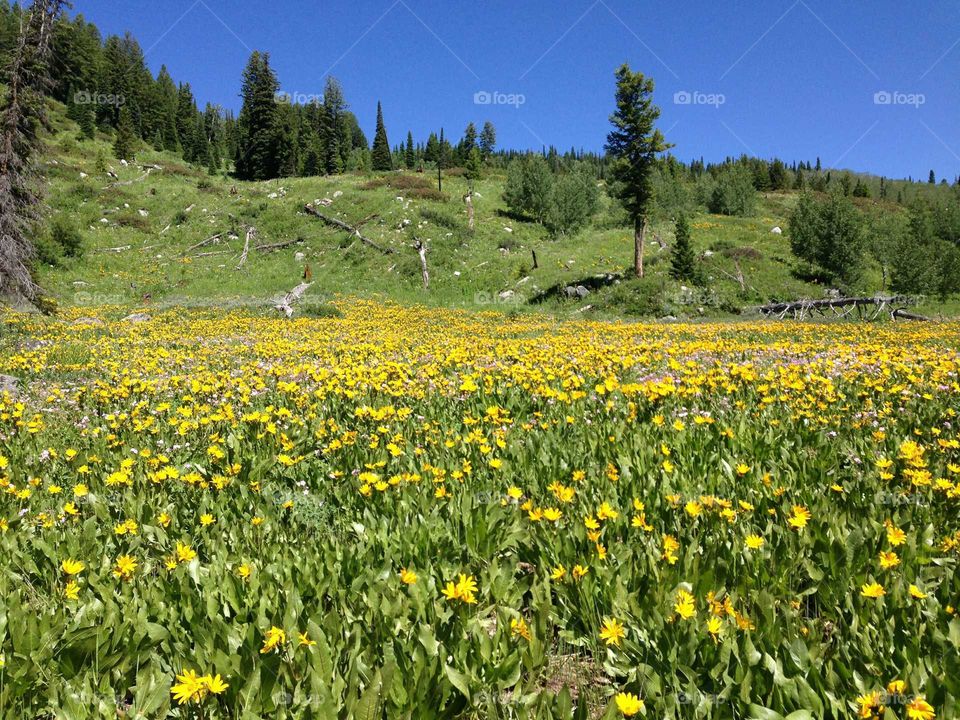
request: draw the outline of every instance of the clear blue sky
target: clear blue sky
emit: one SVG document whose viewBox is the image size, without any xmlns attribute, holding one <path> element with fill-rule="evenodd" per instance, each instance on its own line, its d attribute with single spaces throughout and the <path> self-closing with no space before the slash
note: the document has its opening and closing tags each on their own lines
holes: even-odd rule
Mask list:
<svg viewBox="0 0 960 720">
<path fill-rule="evenodd" d="M 825 165 L 925 179 L 930 169 L 952 181 L 960 172 L 960 15 L 956 0 L 843 2 L 812 0 L 646 2 L 624 0 L 74 0 L 75 9 L 108 33 L 132 32 L 142 44 L 153 72 L 166 63 L 175 80 L 190 81 L 198 99 L 237 109 L 240 74 L 251 49 L 269 50 L 284 91 L 303 95 L 320 94 L 328 71 L 341 80 L 352 109 L 372 139 L 377 99 L 382 101 L 391 144 L 397 144 L 410 128 L 419 142 L 442 123 L 455 140 L 469 121 L 494 121 L 501 146 L 538 149 L 544 144 L 602 150 L 612 106 L 613 70 L 624 61 L 654 77 L 663 130 L 681 159 L 704 156 L 708 161 L 742 153 L 813 161 L 818 154 Z M 475 93 L 501 93 L 492 104 L 476 104 Z"/>
</svg>

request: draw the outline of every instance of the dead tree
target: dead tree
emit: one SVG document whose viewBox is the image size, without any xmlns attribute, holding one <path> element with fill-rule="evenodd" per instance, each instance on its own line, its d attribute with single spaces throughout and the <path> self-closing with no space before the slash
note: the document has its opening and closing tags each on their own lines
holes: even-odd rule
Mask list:
<svg viewBox="0 0 960 720">
<path fill-rule="evenodd" d="M 429 290 L 429 275 L 426 257 L 426 253 L 427 249 L 425 245 L 419 238 L 415 238 L 415 242 L 413 246 L 417 251 L 420 261 L 423 286 L 425 290 Z"/>
<path fill-rule="evenodd" d="M 855 312 L 858 319 L 872 321 L 888 313 L 894 318 L 898 317 L 920 320 L 925 318 L 903 312 L 903 307 L 917 304 L 920 298 L 912 296 L 878 296 L 867 297 L 831 298 L 819 300 L 801 300 L 763 305 L 757 308 L 760 314 L 781 319 L 791 316 L 795 319 L 802 320 L 815 314 L 822 317 L 848 318 Z"/>
<path fill-rule="evenodd" d="M 256 235 L 256 227 L 250 226 L 246 233 L 244 247 L 240 259 L 236 267 L 236 270 L 240 270 L 246 262 L 250 246 L 250 239 Z"/>
<path fill-rule="evenodd" d="M 532 269 L 536 270 L 537 268 L 538 270 L 538 262 L 536 253 L 534 249 L 531 249 L 531 250 L 533 265 Z"/>
<path fill-rule="evenodd" d="M 474 231 L 474 215 L 473 194 L 473 190 L 469 190 L 463 197 L 467 209 L 468 223 L 468 230 L 472 232 Z"/>
<path fill-rule="evenodd" d="M 312 282 L 305 282 L 298 285 L 286 294 L 274 307 L 279 311 L 283 313 L 288 317 L 291 317 L 293 313 L 293 305 L 300 300 L 312 284 Z"/>
<path fill-rule="evenodd" d="M 357 228 L 337 219 L 323 214 L 316 210 L 310 203 L 304 206 L 307 213 L 332 226 L 347 232 L 358 239 L 365 244 L 385 255 L 389 255 L 395 253 L 392 248 L 382 246 L 361 234 Z"/>
</svg>

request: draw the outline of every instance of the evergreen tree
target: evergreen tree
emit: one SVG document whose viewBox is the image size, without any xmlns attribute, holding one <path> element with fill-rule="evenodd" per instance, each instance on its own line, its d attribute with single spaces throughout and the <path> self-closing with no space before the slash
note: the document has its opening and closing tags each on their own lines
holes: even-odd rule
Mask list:
<svg viewBox="0 0 960 720">
<path fill-rule="evenodd" d="M 930 185 L 936 184 L 936 179 L 934 170 L 931 169 L 929 173 L 928 182 Z"/>
<path fill-rule="evenodd" d="M 175 152 L 179 151 L 179 137 L 177 133 L 177 112 L 179 92 L 164 64 L 159 71 L 155 84 L 154 91 L 158 104 L 161 109 L 161 116 L 159 120 L 159 128 L 163 143 L 163 149 Z"/>
<path fill-rule="evenodd" d="M 133 129 L 130 110 L 125 106 L 120 109 L 119 119 L 116 130 L 116 134 L 113 148 L 115 156 L 119 159 L 129 160 L 133 158 L 136 140 L 136 136 Z"/>
<path fill-rule="evenodd" d="M 381 105 L 378 101 L 377 112 L 376 129 L 371 158 L 372 168 L 376 172 L 387 171 L 391 171 L 393 167 L 392 157 L 383 118 Z"/>
<path fill-rule="evenodd" d="M 277 110 L 276 95 L 279 85 L 275 75 L 269 65 L 269 54 L 253 51 L 244 72 L 241 93 L 243 104 L 237 123 L 238 140 L 236 153 L 235 170 L 238 177 L 245 180 L 260 180 L 278 177 Z"/>
<path fill-rule="evenodd" d="M 33 279 L 30 266 L 36 252 L 34 240 L 41 201 L 35 159 L 42 146 L 38 137 L 42 128 L 47 125 L 45 95 L 51 87 L 49 64 L 51 35 L 50 29 L 63 10 L 64 0 L 34 0 L 29 10 L 24 11 L 22 28 L 5 75 L 6 92 L 0 96 L 0 297 L 16 300 L 22 298 L 31 301 L 38 297 L 40 289 Z"/>
<path fill-rule="evenodd" d="M 189 83 L 181 83 L 178 90 L 175 114 L 175 124 L 178 141 L 184 155 L 184 159 L 191 163 L 194 159 L 194 139 L 195 123 L 197 112 L 196 104 Z"/>
<path fill-rule="evenodd" d="M 423 158 L 425 162 L 437 162 L 439 158 L 439 144 L 438 139 L 435 133 L 430 133 L 424 151 Z"/>
<path fill-rule="evenodd" d="M 405 151 L 404 156 L 404 163 L 406 168 L 410 170 L 415 169 L 416 159 L 416 154 L 415 152 L 412 131 L 408 131 Z"/>
<path fill-rule="evenodd" d="M 637 276 L 643 278 L 643 255 L 649 208 L 652 200 L 651 179 L 658 155 L 671 147 L 655 127 L 661 111 L 652 101 L 654 82 L 640 73 L 633 73 L 627 63 L 617 69 L 616 112 L 610 117 L 614 128 L 608 135 L 606 148 L 613 160 L 612 175 L 616 184 L 615 193 L 629 213 L 634 225 L 634 268 Z"/>
<path fill-rule="evenodd" d="M 345 129 L 344 131 L 345 116 L 348 108 L 340 84 L 334 77 L 330 76 L 326 82 L 323 100 L 323 119 L 321 137 L 323 152 L 323 166 L 326 174 L 336 174 L 342 172 L 345 166 L 344 157 L 350 154 L 351 147 L 344 144 Z"/>
<path fill-rule="evenodd" d="M 496 131 L 492 122 L 486 121 L 481 131 L 479 139 L 479 145 L 483 159 L 488 160 L 496 148 Z"/>
<path fill-rule="evenodd" d="M 471 188 L 476 181 L 480 179 L 482 164 L 482 157 L 478 146 L 473 146 L 469 153 L 465 163 L 465 176 L 470 184 Z"/>
<path fill-rule="evenodd" d="M 672 250 L 670 276 L 679 281 L 689 281 L 699 285 L 700 280 L 694 252 L 691 244 L 690 229 L 686 216 L 682 214 L 677 217 L 675 224 L 675 242 Z"/>
</svg>

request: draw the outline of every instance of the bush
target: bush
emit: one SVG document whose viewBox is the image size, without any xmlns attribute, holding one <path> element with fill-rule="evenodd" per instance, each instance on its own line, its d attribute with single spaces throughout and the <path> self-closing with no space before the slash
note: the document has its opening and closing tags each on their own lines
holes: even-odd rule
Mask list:
<svg viewBox="0 0 960 720">
<path fill-rule="evenodd" d="M 63 255 L 67 257 L 78 257 L 82 255 L 83 247 L 83 241 L 82 236 L 76 227 L 70 223 L 63 217 L 58 217 L 52 222 L 50 232 L 51 239 L 61 250 Z"/>
<path fill-rule="evenodd" d="M 575 231 L 585 225 L 596 212 L 599 204 L 599 192 L 594 179 L 587 173 L 579 169 L 561 176 L 554 184 L 550 196 L 544 224 L 555 234 L 562 234 Z"/>
<path fill-rule="evenodd" d="M 550 208 L 554 179 L 545 160 L 540 155 L 529 155 L 512 162 L 509 167 L 503 198 L 512 213 L 529 217 L 539 223 L 544 221 Z"/>
<path fill-rule="evenodd" d="M 849 199 L 835 191 L 826 201 L 818 201 L 808 194 L 802 195 L 788 222 L 788 232 L 792 249 L 795 255 L 824 270 L 833 278 L 838 279 L 848 285 L 854 284 L 859 278 L 862 270 L 865 241 L 861 216 Z"/>
<path fill-rule="evenodd" d="M 725 215 L 745 217 L 753 213 L 756 200 L 756 190 L 753 184 L 753 176 L 749 169 L 740 165 L 730 165 L 721 170 L 716 179 L 716 184 L 712 191 L 708 207 L 711 213 Z"/>
</svg>

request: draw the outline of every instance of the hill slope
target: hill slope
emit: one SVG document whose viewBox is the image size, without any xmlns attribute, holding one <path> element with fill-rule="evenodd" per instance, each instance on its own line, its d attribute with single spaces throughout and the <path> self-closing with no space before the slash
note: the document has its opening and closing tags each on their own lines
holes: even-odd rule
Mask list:
<svg viewBox="0 0 960 720">
<path fill-rule="evenodd" d="M 770 194 L 762 197 L 757 216 L 748 219 L 700 214 L 692 219 L 694 244 L 710 282 L 706 291 L 686 291 L 667 277 L 672 224 L 655 222 L 647 254 L 648 277 L 641 281 L 626 279 L 633 246 L 630 231 L 614 206 L 605 205 L 590 227 L 575 235 L 551 239 L 541 226 L 510 216 L 501 198 L 504 176 L 491 174 L 477 184 L 476 231 L 468 231 L 463 197 L 468 183 L 454 171 L 446 175 L 442 194 L 436 192 L 436 178 L 410 173 L 284 179 L 249 184 L 186 166 L 177 156 L 144 148 L 135 164 L 125 166 L 113 160 L 108 136 L 80 142 L 75 124 L 58 111 L 53 113 L 54 134 L 49 143 L 47 166 L 52 212 L 77 225 L 84 238 L 84 255 L 40 268 L 41 283 L 61 304 L 263 304 L 300 282 L 308 265 L 314 282 L 309 294 L 319 300 L 341 295 L 380 295 L 401 301 L 475 308 L 542 308 L 563 314 L 579 312 L 587 305 L 598 315 L 696 316 L 726 315 L 768 300 L 823 296 L 823 289 L 794 276 L 795 260 L 785 236 L 770 232 L 774 226 L 784 226 L 795 194 Z M 319 210 L 352 225 L 362 223 L 363 233 L 394 252 L 387 256 L 305 213 L 304 204 L 320 202 Z M 427 243 L 431 282 L 429 292 L 422 289 L 415 237 Z M 251 250 L 243 267 L 237 268 L 249 226 L 257 228 L 250 247 L 291 242 L 270 252 Z M 591 290 L 586 299 L 567 300 L 563 288 L 582 284 Z M 215 234 L 221 237 L 196 247 Z"/>
</svg>

